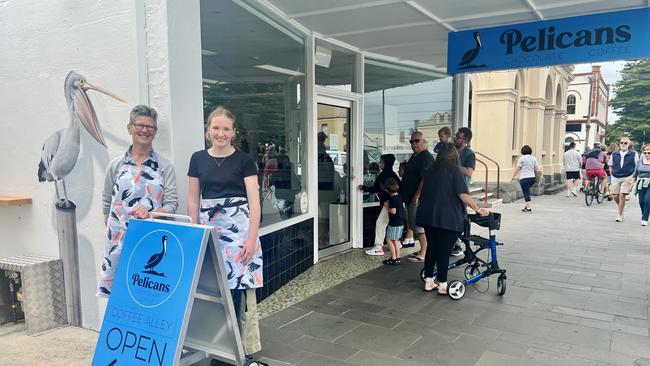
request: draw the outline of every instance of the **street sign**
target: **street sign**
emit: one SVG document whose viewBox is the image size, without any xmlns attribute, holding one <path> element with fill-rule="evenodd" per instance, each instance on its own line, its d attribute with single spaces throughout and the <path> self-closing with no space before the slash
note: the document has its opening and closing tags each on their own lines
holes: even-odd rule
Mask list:
<svg viewBox="0 0 650 366">
<path fill-rule="evenodd" d="M 216 250 L 214 238 L 218 238 L 210 227 L 158 220 L 130 220 L 112 289 L 92 362 L 92 366 L 149 365 L 161 366 L 185 364 L 213 355 L 220 359 L 243 365 L 244 355 L 236 319 L 222 264 L 221 250 Z"/>
</svg>

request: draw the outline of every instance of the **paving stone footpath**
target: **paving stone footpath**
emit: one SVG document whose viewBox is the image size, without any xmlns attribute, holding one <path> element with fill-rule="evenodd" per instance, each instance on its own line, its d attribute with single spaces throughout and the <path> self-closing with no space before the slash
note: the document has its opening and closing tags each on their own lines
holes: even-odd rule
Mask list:
<svg viewBox="0 0 650 366">
<path fill-rule="evenodd" d="M 502 297 L 496 296 L 496 277 L 478 282 L 475 287 L 468 287 L 465 297 L 458 301 L 422 291 L 422 283 L 418 278 L 422 265 L 403 262 L 400 266 L 381 266 L 307 298 L 261 319 L 263 349 L 256 357 L 272 365 L 358 365 L 378 366 L 465 365 L 595 365 L 650 366 L 650 227 L 640 227 L 640 213 L 634 196 L 629 203 L 624 223 L 615 223 L 616 212 L 614 203 L 606 202 L 586 207 L 582 196 L 569 198 L 559 195 L 533 197 L 533 213 L 521 212 L 521 203 L 508 204 L 493 209 L 502 213 L 502 226 L 496 237 L 506 245 L 499 247 L 499 264 L 508 270 L 507 293 Z M 46 363 L 50 365 L 88 365 L 98 333 L 75 328 L 66 328 L 35 337 L 24 336 L 19 327 L 0 327 L 0 365 L 29 365 Z M 463 278 L 462 268 L 450 271 L 450 280 Z M 475 229 L 474 234 L 487 235 L 486 229 Z"/>
</svg>

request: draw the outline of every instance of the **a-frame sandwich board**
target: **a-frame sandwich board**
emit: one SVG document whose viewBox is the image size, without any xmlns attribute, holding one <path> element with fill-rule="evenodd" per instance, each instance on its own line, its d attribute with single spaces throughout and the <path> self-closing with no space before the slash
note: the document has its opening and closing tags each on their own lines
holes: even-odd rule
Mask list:
<svg viewBox="0 0 650 366">
<path fill-rule="evenodd" d="M 92 362 L 92 366 L 189 365 L 210 356 L 239 366 L 246 364 L 239 330 L 223 265 L 223 255 L 218 246 L 218 232 L 208 226 L 164 220 L 133 220 L 129 222 L 112 288 Z"/>
</svg>

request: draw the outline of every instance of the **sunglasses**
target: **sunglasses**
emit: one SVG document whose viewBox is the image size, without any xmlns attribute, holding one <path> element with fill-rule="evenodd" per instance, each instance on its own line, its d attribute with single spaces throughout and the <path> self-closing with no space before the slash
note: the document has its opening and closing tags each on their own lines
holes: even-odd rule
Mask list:
<svg viewBox="0 0 650 366">
<path fill-rule="evenodd" d="M 643 154 L 649 154 L 650 156 L 650 151 L 646 151 L 648 152 L 644 151 Z"/>
<path fill-rule="evenodd" d="M 630 143 L 628 142 L 622 141 L 618 143 L 623 144 L 625 144 L 626 145 Z"/>
<path fill-rule="evenodd" d="M 412 139 L 414 140 L 409 140 L 409 144 L 415 144 L 420 142 L 421 141 L 423 140 L 421 139 Z"/>
</svg>

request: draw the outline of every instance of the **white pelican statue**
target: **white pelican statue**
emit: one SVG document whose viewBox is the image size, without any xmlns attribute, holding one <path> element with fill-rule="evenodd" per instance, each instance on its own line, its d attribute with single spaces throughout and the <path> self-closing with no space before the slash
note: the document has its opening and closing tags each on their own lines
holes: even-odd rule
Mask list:
<svg viewBox="0 0 650 366">
<path fill-rule="evenodd" d="M 69 127 L 57 131 L 48 138 L 42 148 L 41 160 L 38 167 L 38 181 L 54 181 L 57 198 L 57 206 L 70 209 L 71 205 L 68 199 L 64 181 L 64 177 L 70 173 L 76 164 L 80 150 L 80 122 L 93 138 L 105 147 L 106 145 L 93 107 L 85 91 L 90 89 L 98 91 L 112 97 L 119 101 L 126 103 L 124 99 L 106 90 L 102 89 L 87 82 L 85 77 L 71 70 L 64 81 L 64 92 L 68 108 L 70 121 Z M 57 181 L 61 181 L 63 188 L 63 200 L 59 194 Z"/>
</svg>

